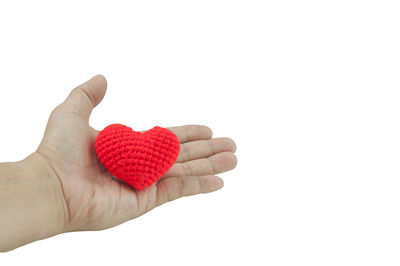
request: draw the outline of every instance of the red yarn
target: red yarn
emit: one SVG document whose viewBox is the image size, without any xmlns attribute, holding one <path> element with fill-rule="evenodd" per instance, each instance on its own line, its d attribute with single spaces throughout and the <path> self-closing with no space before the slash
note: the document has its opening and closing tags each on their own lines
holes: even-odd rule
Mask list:
<svg viewBox="0 0 400 266">
<path fill-rule="evenodd" d="M 151 185 L 159 179 L 167 172 L 177 159 L 180 148 L 179 140 L 175 134 L 169 130 L 157 126 L 143 133 L 134 131 L 129 127 L 119 124 L 112 124 L 100 131 L 95 142 L 95 147 L 97 155 L 101 162 L 111 174 L 137 189 L 141 190 Z"/>
</svg>

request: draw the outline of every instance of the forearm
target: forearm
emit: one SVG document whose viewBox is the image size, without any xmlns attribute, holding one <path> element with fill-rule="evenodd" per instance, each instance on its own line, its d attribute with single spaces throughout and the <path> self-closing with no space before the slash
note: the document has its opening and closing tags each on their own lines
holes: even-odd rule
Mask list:
<svg viewBox="0 0 400 266">
<path fill-rule="evenodd" d="M 64 223 L 63 206 L 63 202 L 61 198 L 58 181 L 50 177 L 45 165 L 41 161 L 38 154 L 33 154 L 22 161 L 10 163 L 0 163 L 0 251 L 5 251 L 10 250 L 36 240 L 42 239 L 62 232 Z"/>
</svg>

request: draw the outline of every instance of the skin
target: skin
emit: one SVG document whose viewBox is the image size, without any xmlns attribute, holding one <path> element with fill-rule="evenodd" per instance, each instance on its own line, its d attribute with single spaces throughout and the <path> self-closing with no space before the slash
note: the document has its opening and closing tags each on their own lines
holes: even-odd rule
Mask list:
<svg viewBox="0 0 400 266">
<path fill-rule="evenodd" d="M 7 251 L 31 242 L 66 232 L 86 230 L 104 230 L 140 216 L 158 206 L 181 197 L 216 191 L 223 187 L 223 180 L 215 175 L 235 168 L 237 161 L 235 154 L 236 144 L 229 138 L 212 138 L 212 132 L 207 126 L 190 125 L 168 128 L 177 135 L 181 145 L 180 153 L 176 162 L 166 174 L 157 182 L 141 191 L 136 190 L 115 178 L 102 166 L 95 153 L 94 144 L 98 131 L 89 126 L 89 118 L 92 111 L 102 100 L 106 92 L 107 82 L 103 76 L 97 75 L 85 83 L 72 90 L 66 100 L 54 109 L 50 116 L 43 139 L 35 152 L 22 161 L 18 162 L 0 164 L 0 229 L 0 251 Z"/>
</svg>

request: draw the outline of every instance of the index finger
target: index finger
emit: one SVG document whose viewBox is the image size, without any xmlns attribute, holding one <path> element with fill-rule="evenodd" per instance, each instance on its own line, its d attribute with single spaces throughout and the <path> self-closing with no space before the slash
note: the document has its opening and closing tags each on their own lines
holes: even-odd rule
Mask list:
<svg viewBox="0 0 400 266">
<path fill-rule="evenodd" d="M 178 138 L 180 143 L 183 143 L 198 140 L 206 140 L 211 138 L 212 136 L 212 132 L 210 128 L 206 126 L 200 125 L 186 125 L 182 126 L 173 127 L 167 128 L 172 131 Z"/>
</svg>

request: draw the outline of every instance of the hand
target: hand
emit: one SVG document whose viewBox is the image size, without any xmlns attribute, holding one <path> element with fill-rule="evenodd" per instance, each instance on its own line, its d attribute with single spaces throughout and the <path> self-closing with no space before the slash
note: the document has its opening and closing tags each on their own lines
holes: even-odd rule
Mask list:
<svg viewBox="0 0 400 266">
<path fill-rule="evenodd" d="M 98 131 L 89 126 L 88 120 L 93 108 L 99 104 L 105 94 L 107 85 L 104 76 L 98 75 L 73 90 L 65 101 L 54 110 L 50 116 L 44 137 L 35 154 L 36 158 L 46 165 L 48 175 L 59 183 L 59 194 L 63 201 L 63 231 L 90 230 L 99 230 L 111 227 L 137 217 L 166 202 L 185 196 L 211 192 L 215 191 L 223 187 L 223 180 L 214 175 L 233 169 L 237 162 L 234 153 L 236 149 L 235 143 L 229 138 L 212 138 L 212 132 L 208 127 L 192 125 L 169 128 L 177 135 L 181 145 L 181 150 L 177 161 L 166 174 L 157 182 L 141 191 L 136 190 L 113 177 L 103 166 L 98 159 L 94 148 L 94 144 Z"/>
</svg>

